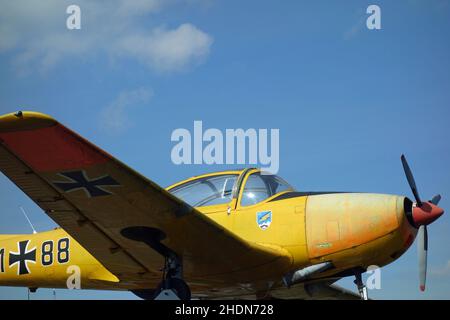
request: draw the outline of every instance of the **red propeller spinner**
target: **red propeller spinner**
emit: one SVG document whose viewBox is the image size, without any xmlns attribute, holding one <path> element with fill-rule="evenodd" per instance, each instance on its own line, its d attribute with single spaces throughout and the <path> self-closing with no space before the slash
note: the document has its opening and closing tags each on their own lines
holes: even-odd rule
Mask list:
<svg viewBox="0 0 450 320">
<path fill-rule="evenodd" d="M 431 202 L 423 202 L 420 207 L 415 204 L 413 206 L 412 216 L 414 223 L 417 227 L 421 226 L 425 226 L 430 224 L 441 216 L 444 212 L 444 210 Z"/>
</svg>

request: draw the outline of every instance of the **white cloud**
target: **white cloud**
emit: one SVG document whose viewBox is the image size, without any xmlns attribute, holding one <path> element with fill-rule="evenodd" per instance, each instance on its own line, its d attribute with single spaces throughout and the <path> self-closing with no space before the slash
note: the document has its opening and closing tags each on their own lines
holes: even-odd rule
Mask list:
<svg viewBox="0 0 450 320">
<path fill-rule="evenodd" d="M 208 55 L 212 40 L 210 36 L 190 24 L 183 24 L 173 30 L 168 30 L 164 28 L 159 28 L 155 29 L 148 35 L 133 35 L 119 40 L 117 49 L 119 53 L 131 56 L 137 58 L 148 66 L 155 68 L 161 71 L 173 71 L 182 69 L 189 65 L 201 62 Z"/>
<path fill-rule="evenodd" d="M 122 132 L 131 126 L 131 119 L 129 115 L 140 106 L 147 103 L 153 95 L 153 91 L 148 88 L 138 88 L 133 90 L 123 91 L 106 107 L 101 112 L 100 116 L 101 129 L 106 132 L 114 134 L 117 134 Z"/>
<path fill-rule="evenodd" d="M 80 0 L 74 1 L 60 0 L 35 1 L 34 0 L 0 1 L 0 53 L 9 52 L 14 54 L 13 63 L 20 71 L 45 71 L 59 63 L 64 59 L 86 59 L 100 53 L 112 57 L 120 57 L 137 59 L 153 70 L 161 72 L 174 72 L 202 62 L 208 55 L 213 41 L 211 36 L 188 22 L 169 28 L 156 25 L 146 28 L 142 27 L 162 10 L 166 10 L 178 0 L 121 0 L 99 1 Z M 71 4 L 77 4 L 81 9 L 81 30 L 67 30 L 66 25 L 66 7 Z"/>
<path fill-rule="evenodd" d="M 430 274 L 434 276 L 442 277 L 445 276 L 450 276 L 450 260 L 448 260 L 446 264 L 442 267 L 438 268 L 434 268 L 430 270 Z"/>
</svg>

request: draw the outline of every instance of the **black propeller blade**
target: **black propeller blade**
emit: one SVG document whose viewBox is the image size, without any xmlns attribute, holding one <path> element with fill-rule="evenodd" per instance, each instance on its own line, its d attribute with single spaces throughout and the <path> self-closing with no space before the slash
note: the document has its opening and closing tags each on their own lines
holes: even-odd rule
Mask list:
<svg viewBox="0 0 450 320">
<path fill-rule="evenodd" d="M 408 164 L 404 155 L 402 153 L 401 158 L 401 159 L 405 174 L 408 181 L 410 187 L 415 198 L 417 206 L 420 207 L 422 206 L 422 203 L 418 193 L 417 187 L 411 170 Z"/>
</svg>

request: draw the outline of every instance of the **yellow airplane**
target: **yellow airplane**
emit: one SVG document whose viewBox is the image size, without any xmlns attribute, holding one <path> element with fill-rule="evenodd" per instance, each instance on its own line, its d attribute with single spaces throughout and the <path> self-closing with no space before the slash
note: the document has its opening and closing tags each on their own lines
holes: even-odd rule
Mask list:
<svg viewBox="0 0 450 320">
<path fill-rule="evenodd" d="M 419 244 L 420 288 L 425 289 L 427 243 L 427 226 L 444 213 L 437 205 L 441 196 L 436 196 L 430 201 L 421 201 L 410 169 L 405 158 L 401 158 L 405 173 L 415 198 L 414 203 L 405 196 L 363 193 L 319 192 L 297 192 L 281 178 L 255 169 L 234 170 L 207 174 L 185 180 L 164 189 L 141 175 L 48 116 L 34 112 L 18 112 L 0 116 L 0 170 L 62 228 L 36 234 L 0 235 L 0 285 L 35 288 L 65 288 L 78 282 L 82 289 L 128 290 L 145 299 L 236 298 L 309 298 L 367 299 L 367 291 L 361 276 L 371 264 L 381 267 L 399 258 L 411 245 L 417 235 Z M 355 276 L 358 295 L 333 284 L 337 280 L 347 276 Z"/>
</svg>

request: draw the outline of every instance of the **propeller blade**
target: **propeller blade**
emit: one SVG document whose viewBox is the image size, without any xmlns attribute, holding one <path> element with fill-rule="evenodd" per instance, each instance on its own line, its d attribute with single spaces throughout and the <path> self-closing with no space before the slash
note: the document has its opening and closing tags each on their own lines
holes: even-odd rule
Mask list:
<svg viewBox="0 0 450 320">
<path fill-rule="evenodd" d="M 441 199 L 441 195 L 439 194 L 437 195 L 435 195 L 430 202 L 435 205 L 437 205 Z"/>
<path fill-rule="evenodd" d="M 423 225 L 419 227 L 418 236 L 417 234 L 418 242 L 418 250 L 419 270 L 419 274 L 420 290 L 423 291 L 425 290 L 426 279 L 427 267 L 427 262 L 428 240 L 427 229 L 426 225 Z"/>
<path fill-rule="evenodd" d="M 422 205 L 422 203 L 420 199 L 415 181 L 411 170 L 408 164 L 404 155 L 401 155 L 401 159 L 405 174 L 416 201 L 417 205 L 417 206 L 421 207 Z"/>
</svg>

